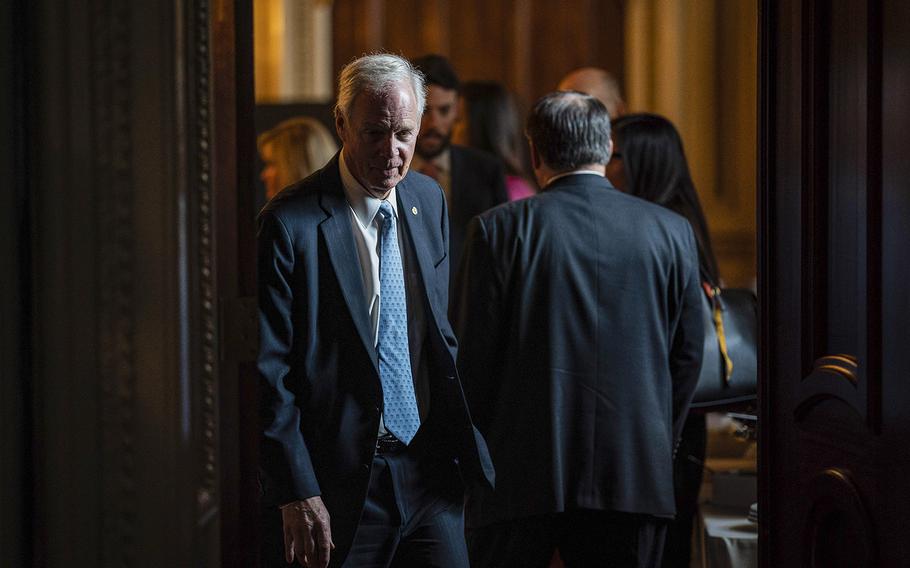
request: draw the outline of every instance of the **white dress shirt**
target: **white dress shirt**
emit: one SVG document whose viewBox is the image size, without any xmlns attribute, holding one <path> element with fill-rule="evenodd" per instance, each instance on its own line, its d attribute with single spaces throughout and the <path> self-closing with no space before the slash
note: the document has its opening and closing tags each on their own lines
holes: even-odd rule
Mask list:
<svg viewBox="0 0 910 568">
<path fill-rule="evenodd" d="M 342 184 L 351 213 L 351 225 L 363 279 L 365 297 L 368 308 L 374 348 L 378 343 L 378 331 L 381 302 L 381 286 L 379 274 L 380 254 L 379 245 L 380 225 L 383 221 L 378 212 L 383 200 L 373 197 L 353 176 L 346 164 L 344 151 L 342 148 L 339 165 Z M 385 200 L 391 205 L 396 222 L 398 243 L 402 259 L 406 286 L 408 290 L 408 309 L 409 329 L 416 324 L 418 330 L 425 329 L 424 315 L 420 307 L 420 303 L 412 301 L 410 289 L 417 285 L 412 276 L 415 270 L 408 270 L 408 262 L 406 258 L 405 233 L 399 216 L 396 187 L 391 190 Z M 428 387 L 425 367 L 422 363 L 422 345 L 417 357 L 412 357 L 412 373 L 417 379 L 415 383 L 415 392 L 422 420 L 426 417 L 429 402 Z M 384 435 L 387 431 L 381 418 L 379 434 Z"/>
<path fill-rule="evenodd" d="M 548 179 L 544 187 L 546 187 L 550 185 L 558 179 L 572 175 L 577 175 L 581 174 L 588 175 L 595 175 L 601 177 L 605 177 L 604 173 L 599 171 L 579 169 L 580 170 L 575 170 L 561 173 L 553 176 Z"/>
<path fill-rule="evenodd" d="M 344 151 L 342 150 L 339 162 L 342 183 L 351 212 L 352 228 L 363 278 L 365 297 L 369 312 L 373 344 L 377 346 L 381 290 L 379 274 L 379 231 L 381 218 L 377 218 L 380 206 L 383 201 L 370 195 L 367 191 L 354 177 L 346 165 Z M 392 208 L 398 229 L 396 232 L 399 243 L 399 250 L 403 251 L 402 232 L 398 209 L 396 187 L 392 189 L 386 199 Z"/>
</svg>

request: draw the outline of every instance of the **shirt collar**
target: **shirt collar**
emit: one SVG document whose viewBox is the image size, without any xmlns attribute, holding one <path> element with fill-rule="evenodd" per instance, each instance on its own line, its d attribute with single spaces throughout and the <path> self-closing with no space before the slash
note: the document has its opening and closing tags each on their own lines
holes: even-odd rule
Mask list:
<svg viewBox="0 0 910 568">
<path fill-rule="evenodd" d="M 368 228 L 373 222 L 383 200 L 373 197 L 356 179 L 347 167 L 345 154 L 343 147 L 339 159 L 340 176 L 347 200 L 356 218 L 362 229 Z M 398 219 L 397 204 L 397 187 L 393 187 L 385 200 L 391 205 L 395 218 Z"/>
<path fill-rule="evenodd" d="M 601 177 L 605 177 L 605 174 L 598 171 L 588 170 L 581 170 L 575 170 L 554 175 L 546 181 L 545 187 L 550 185 L 557 180 L 567 176 L 583 174 L 588 175 L 595 175 Z"/>
</svg>

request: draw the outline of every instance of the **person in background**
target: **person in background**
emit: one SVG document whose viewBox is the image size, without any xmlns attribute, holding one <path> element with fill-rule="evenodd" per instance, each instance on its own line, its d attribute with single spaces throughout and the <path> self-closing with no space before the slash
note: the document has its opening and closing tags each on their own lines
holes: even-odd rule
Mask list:
<svg viewBox="0 0 910 568">
<path fill-rule="evenodd" d="M 606 70 L 594 67 L 584 67 L 573 71 L 566 75 L 558 85 L 558 90 L 571 90 L 589 94 L 597 98 L 606 106 L 612 121 L 626 113 L 626 107 L 617 80 Z"/>
<path fill-rule="evenodd" d="M 480 151 L 451 143 L 452 131 L 458 116 L 458 98 L 460 82 L 449 61 L 444 56 L 431 54 L 413 60 L 413 64 L 424 74 L 427 86 L 427 102 L 420 126 L 413 164 L 414 169 L 435 179 L 443 189 L 447 200 L 450 219 L 450 258 L 453 280 L 455 269 L 459 264 L 466 229 L 471 217 L 508 200 L 503 169 L 496 157 Z"/>
<path fill-rule="evenodd" d="M 501 83 L 490 81 L 472 81 L 463 84 L 461 90 L 459 119 L 454 128 L 453 137 L 454 143 L 484 151 L 496 156 L 504 166 L 506 189 L 510 201 L 528 197 L 536 193 L 534 187 L 529 180 L 529 170 L 525 156 L 526 147 L 521 132 L 519 114 L 514 97 Z"/>
<path fill-rule="evenodd" d="M 720 278 L 705 218 L 690 174 L 681 139 L 674 125 L 664 117 L 652 114 L 630 114 L 613 121 L 614 153 L 605 173 L 618 189 L 667 208 L 685 217 L 693 229 L 698 250 L 701 280 L 713 286 L 720 286 Z M 691 539 L 706 450 L 706 422 L 704 413 L 690 413 L 685 423 L 681 443 L 674 461 L 674 482 L 677 512 L 676 520 L 669 528 L 663 556 L 663 568 L 688 568 L 691 555 Z"/>
<path fill-rule="evenodd" d="M 335 140 L 327 128 L 315 119 L 308 117 L 294 117 L 281 122 L 273 128 L 259 135 L 257 145 L 259 153 L 264 165 L 259 177 L 266 187 L 266 198 L 271 199 L 282 189 L 306 177 L 327 163 L 338 150 Z"/>
<path fill-rule="evenodd" d="M 473 567 L 546 566 L 556 548 L 568 567 L 601 566 L 647 568 L 659 567 L 667 521 L 675 516 L 672 458 L 700 373 L 705 333 L 695 237 L 687 220 L 669 210 L 616 190 L 603 175 L 611 154 L 610 121 L 604 105 L 594 97 L 576 92 L 555 92 L 536 102 L 527 123 L 531 160 L 541 192 L 532 197 L 495 207 L 472 220 L 457 283 L 452 319 L 459 341 L 458 366 L 474 422 L 486 439 L 497 473 L 495 488 L 471 492 L 468 502 L 468 545 Z"/>
</svg>

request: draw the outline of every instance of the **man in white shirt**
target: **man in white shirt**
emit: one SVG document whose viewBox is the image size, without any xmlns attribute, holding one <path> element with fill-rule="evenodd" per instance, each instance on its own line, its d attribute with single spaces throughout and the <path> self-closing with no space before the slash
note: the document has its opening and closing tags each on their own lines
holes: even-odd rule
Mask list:
<svg viewBox="0 0 910 568">
<path fill-rule="evenodd" d="M 364 56 L 341 70 L 335 125 L 343 144 L 341 152 L 313 176 L 282 191 L 261 213 L 259 238 L 259 297 L 261 344 L 258 365 L 263 382 L 261 464 L 264 501 L 281 510 L 282 528 L 265 529 L 266 550 L 283 546 L 286 561 L 308 566 L 429 566 L 466 568 L 463 515 L 464 483 L 492 484 L 493 471 L 485 445 L 470 421 L 454 362 L 456 343 L 447 318 L 449 256 L 447 211 L 442 191 L 430 178 L 409 170 L 425 98 L 423 79 L 406 60 L 390 54 Z"/>
</svg>

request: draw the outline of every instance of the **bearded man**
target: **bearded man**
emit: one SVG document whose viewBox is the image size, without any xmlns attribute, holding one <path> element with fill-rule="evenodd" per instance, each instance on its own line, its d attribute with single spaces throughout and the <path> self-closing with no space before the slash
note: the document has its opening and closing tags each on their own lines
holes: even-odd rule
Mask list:
<svg viewBox="0 0 910 568">
<path fill-rule="evenodd" d="M 413 60 L 414 66 L 423 73 L 427 86 L 427 99 L 415 150 L 413 168 L 435 179 L 443 189 L 448 204 L 450 223 L 450 256 L 453 276 L 459 263 L 466 230 L 471 218 L 508 200 L 503 167 L 495 157 L 480 151 L 462 146 L 451 144 L 451 135 L 458 116 L 458 100 L 460 84 L 457 75 L 447 59 L 439 55 L 427 55 Z"/>
</svg>

